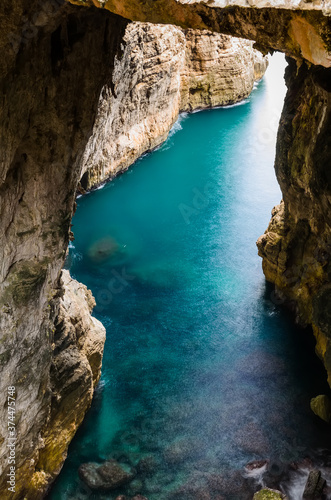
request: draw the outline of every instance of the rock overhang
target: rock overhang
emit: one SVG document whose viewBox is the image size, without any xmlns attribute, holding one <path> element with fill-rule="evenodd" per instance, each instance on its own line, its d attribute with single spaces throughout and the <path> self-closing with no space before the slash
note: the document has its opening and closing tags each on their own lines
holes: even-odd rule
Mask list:
<svg viewBox="0 0 331 500">
<path fill-rule="evenodd" d="M 256 41 L 256 48 L 265 53 L 275 51 L 280 51 L 300 62 L 305 60 L 314 65 L 320 65 L 324 67 L 331 67 L 331 1 L 314 0 L 310 1 L 298 0 L 198 0 L 67 0 L 74 4 L 103 8 L 130 20 L 157 23 L 173 24 L 184 28 L 205 29 Z"/>
</svg>

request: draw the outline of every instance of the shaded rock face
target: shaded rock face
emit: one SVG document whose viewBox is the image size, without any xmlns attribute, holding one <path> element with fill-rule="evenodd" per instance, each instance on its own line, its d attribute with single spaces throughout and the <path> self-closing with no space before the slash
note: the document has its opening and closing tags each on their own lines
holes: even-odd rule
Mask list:
<svg viewBox="0 0 331 500">
<path fill-rule="evenodd" d="M 157 23 L 167 23 L 189 28 L 219 32 L 256 41 L 258 49 L 265 53 L 271 49 L 283 52 L 299 61 L 304 59 L 315 65 L 331 66 L 330 53 L 331 49 L 329 36 L 330 28 L 328 16 L 331 12 L 331 5 L 329 1 L 317 0 L 313 1 L 301 0 L 231 0 L 211 0 L 207 2 L 202 0 L 67 0 L 78 5 L 93 5 L 107 9 L 130 20 Z"/>
<path fill-rule="evenodd" d="M 111 81 L 111 62 L 118 51 L 127 22 L 106 12 L 75 7 L 60 1 L 53 2 L 19 1 L 13 3 L 5 0 L 0 5 L 1 36 L 0 73 L 0 143 L 1 147 L 0 182 L 0 330 L 1 334 L 0 353 L 1 373 L 0 386 L 0 498 L 41 498 L 50 479 L 56 475 L 64 459 L 67 447 L 91 400 L 92 389 L 99 376 L 102 342 L 93 338 L 100 326 L 87 322 L 85 334 L 74 330 L 64 318 L 67 292 L 64 296 L 60 277 L 68 243 L 68 233 L 73 210 L 81 157 L 91 132 L 102 85 Z M 16 446 L 16 494 L 7 490 L 8 453 L 7 412 L 7 386 L 15 386 L 17 439 Z M 82 295 L 80 303 L 81 325 L 88 312 Z"/>
<path fill-rule="evenodd" d="M 275 168 L 284 198 L 281 204 L 273 209 L 271 222 L 266 232 L 257 242 L 260 255 L 263 259 L 263 269 L 267 280 L 275 284 L 280 297 L 287 301 L 296 312 L 297 320 L 304 324 L 312 324 L 317 343 L 317 352 L 323 361 L 328 373 L 329 384 L 331 384 L 331 289 L 330 285 L 331 271 L 330 263 L 331 245 L 331 147 L 329 138 L 331 122 L 331 70 L 318 67 L 309 68 L 303 63 L 298 71 L 295 63 L 291 62 L 286 72 L 286 80 L 289 89 L 286 98 L 279 128 Z"/>
<path fill-rule="evenodd" d="M 84 189 L 88 189 L 126 169 L 145 152 L 158 146 L 165 140 L 180 111 L 191 111 L 195 109 L 230 104 L 247 97 L 252 90 L 254 81 L 262 77 L 267 67 L 267 59 L 259 52 L 252 48 L 252 42 L 206 31 L 182 30 L 173 26 L 155 25 L 147 23 L 131 23 L 127 27 L 123 42 L 123 51 L 120 57 L 115 59 L 112 88 L 104 86 L 100 99 L 98 112 L 92 136 L 89 141 L 83 160 L 81 185 Z"/>
</svg>

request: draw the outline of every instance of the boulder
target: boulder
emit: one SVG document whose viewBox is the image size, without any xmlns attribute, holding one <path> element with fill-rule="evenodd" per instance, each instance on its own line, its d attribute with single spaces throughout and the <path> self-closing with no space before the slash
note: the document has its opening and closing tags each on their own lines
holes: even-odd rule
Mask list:
<svg viewBox="0 0 331 500">
<path fill-rule="evenodd" d="M 327 482 L 322 478 L 320 470 L 314 470 L 310 471 L 308 477 L 303 495 L 303 500 L 318 500 L 322 499 L 323 490 Z"/>
<path fill-rule="evenodd" d="M 325 395 L 319 395 L 311 400 L 310 405 L 313 412 L 319 417 L 323 420 L 328 423 L 331 423 L 331 401 L 329 397 Z"/>
<path fill-rule="evenodd" d="M 79 468 L 79 476 L 84 483 L 92 490 L 107 491 L 113 490 L 132 481 L 135 475 L 134 471 L 126 465 L 120 464 L 114 460 L 110 460 L 103 463 L 102 465 L 94 463 L 88 463 L 82 464 Z"/>
</svg>

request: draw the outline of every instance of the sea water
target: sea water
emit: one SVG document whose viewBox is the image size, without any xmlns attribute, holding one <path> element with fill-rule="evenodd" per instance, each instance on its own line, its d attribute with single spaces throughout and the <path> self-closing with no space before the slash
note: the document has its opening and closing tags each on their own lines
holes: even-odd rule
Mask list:
<svg viewBox="0 0 331 500">
<path fill-rule="evenodd" d="M 182 115 L 162 147 L 140 159 L 126 172 L 100 189 L 78 199 L 78 208 L 73 221 L 74 240 L 68 261 L 71 275 L 91 288 L 97 303 L 94 313 L 107 329 L 101 381 L 96 391 L 92 407 L 69 449 L 68 459 L 50 495 L 51 500 L 84 499 L 115 499 L 120 492 L 131 496 L 139 492 L 151 500 L 222 499 L 244 500 L 263 485 L 281 482 L 292 499 L 300 498 L 308 471 L 304 471 L 286 483 L 288 464 L 308 456 L 317 458 L 329 445 L 329 432 L 310 410 L 310 399 L 327 390 L 324 369 L 315 355 L 312 334 L 295 326 L 293 318 L 275 298 L 271 287 L 265 281 L 255 242 L 267 227 L 272 207 L 280 202 L 281 194 L 274 172 L 276 133 L 286 90 L 283 76 L 286 63 L 282 55 L 276 54 L 271 60 L 266 76 L 254 89 L 250 97 L 238 105 Z M 151 466 L 148 474 L 138 474 L 134 482 L 121 490 L 108 493 L 90 492 L 79 479 L 78 467 L 83 463 L 114 458 L 139 470 L 139 462 L 145 458 Z M 255 478 L 244 469 L 247 462 L 269 459 L 269 483 L 258 473 Z"/>
</svg>

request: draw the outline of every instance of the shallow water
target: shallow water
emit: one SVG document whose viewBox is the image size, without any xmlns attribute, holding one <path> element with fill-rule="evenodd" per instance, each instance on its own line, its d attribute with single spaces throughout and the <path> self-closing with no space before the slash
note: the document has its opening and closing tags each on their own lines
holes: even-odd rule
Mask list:
<svg viewBox="0 0 331 500">
<path fill-rule="evenodd" d="M 283 77 L 285 62 L 281 55 L 274 55 L 265 79 L 257 85 L 250 98 L 240 105 L 182 116 L 163 146 L 140 160 L 128 171 L 103 188 L 79 199 L 73 227 L 75 240 L 70 251 L 69 265 L 72 275 L 90 288 L 97 300 L 95 314 L 107 328 L 102 377 L 90 412 L 70 447 L 68 459 L 50 495 L 51 500 L 95 498 L 115 499 L 119 492 L 109 494 L 89 493 L 79 479 L 77 469 L 82 462 L 101 461 L 112 457 L 136 466 L 143 457 L 153 457 L 154 469 L 148 476 L 141 474 L 129 488 L 123 490 L 125 494 L 143 493 L 149 500 L 188 499 L 252 498 L 251 491 L 266 483 L 260 478 L 244 480 L 244 465 L 251 460 L 267 458 L 276 463 L 270 480 L 284 479 L 282 470 L 290 462 L 317 455 L 331 444 L 329 433 L 309 411 L 310 398 L 327 390 L 323 369 L 313 352 L 314 346 L 311 333 L 295 327 L 290 315 L 273 301 L 272 288 L 265 283 L 255 242 L 268 226 L 271 208 L 282 199 L 273 168 L 277 126 L 285 93 Z M 298 494 L 289 492 L 291 500 L 296 500 Z M 290 484 L 300 483 L 300 479 L 296 476 Z"/>
</svg>

